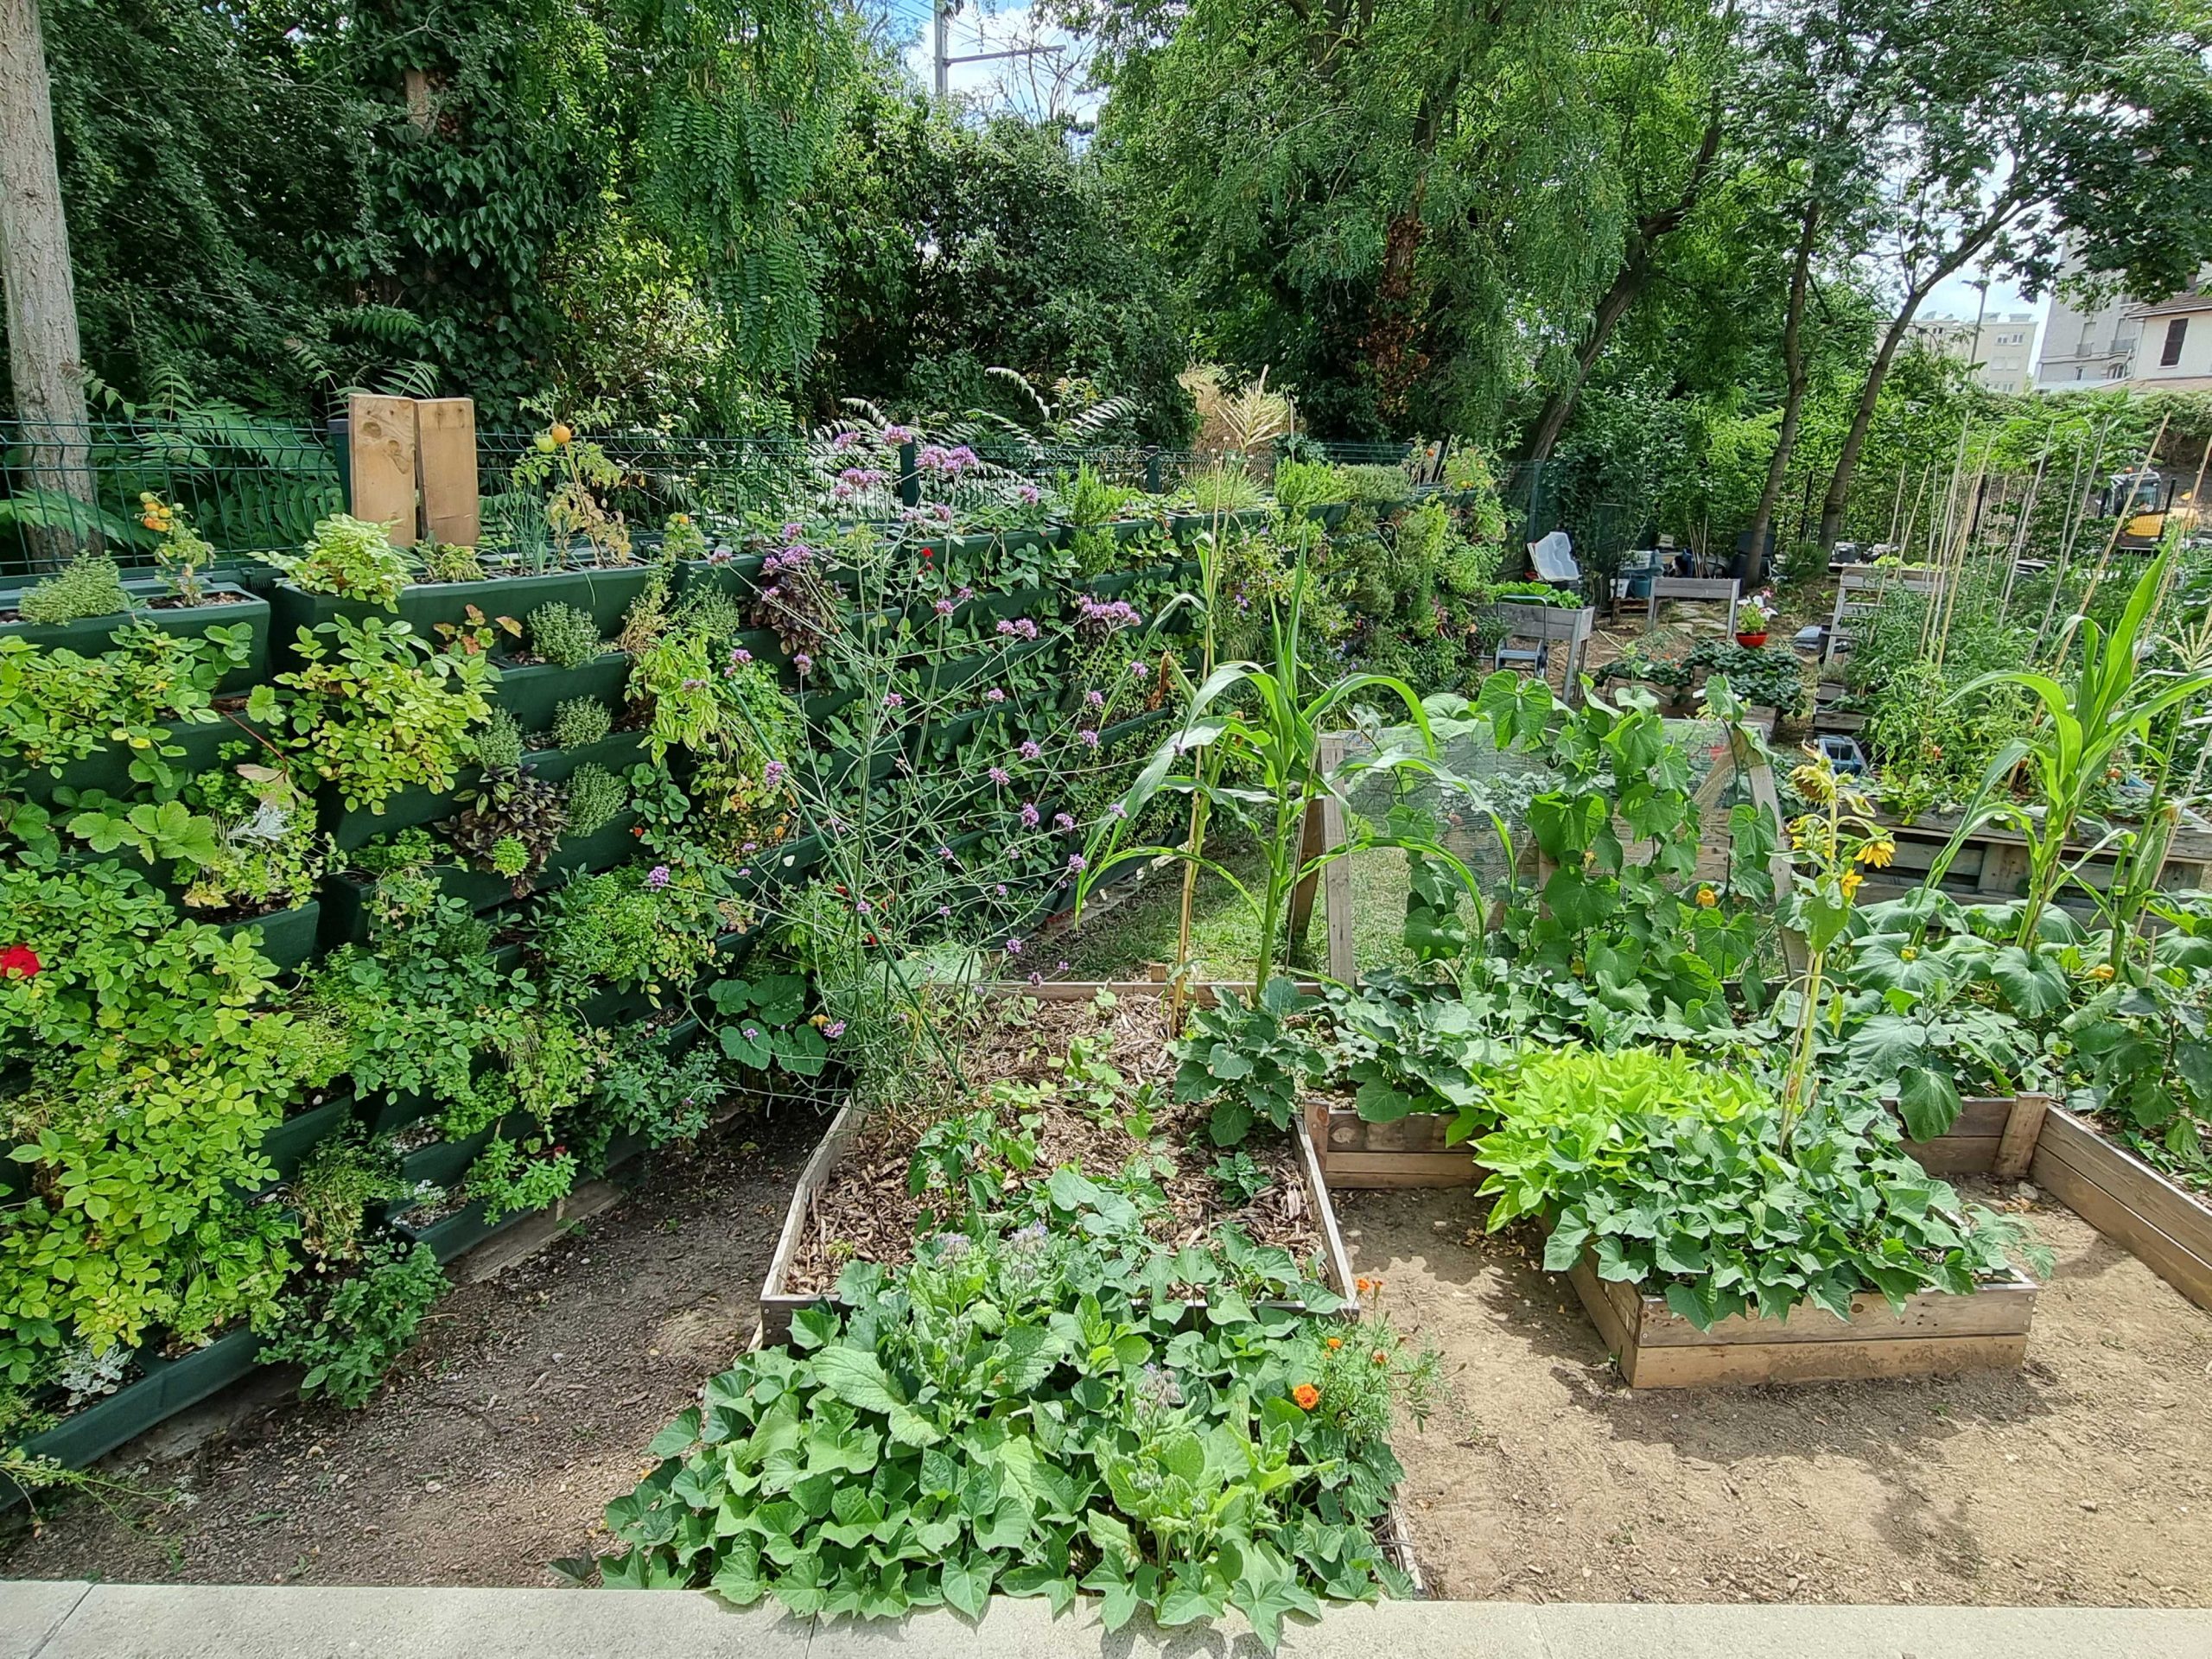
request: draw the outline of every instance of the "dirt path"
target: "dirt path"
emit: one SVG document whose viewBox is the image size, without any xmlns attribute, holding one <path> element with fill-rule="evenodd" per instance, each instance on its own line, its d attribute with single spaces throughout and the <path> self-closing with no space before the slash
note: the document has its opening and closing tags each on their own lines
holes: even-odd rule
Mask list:
<svg viewBox="0 0 2212 1659">
<path fill-rule="evenodd" d="M 720 1129 L 694 1154 L 662 1154 L 626 1201 L 491 1281 L 457 1290 L 441 1304 L 429 1331 L 365 1410 L 351 1414 L 289 1395 L 181 1459 L 151 1463 L 143 1478 L 179 1491 L 179 1501 L 125 1521 L 82 1501 L 50 1517 L 43 1536 L 17 1539 L 0 1557 L 0 1576 L 219 1582 L 532 1586 L 550 1582 L 544 1563 L 588 1550 L 602 1506 L 635 1483 L 649 1440 L 751 1339 L 760 1284 L 798 1172 L 821 1126 L 804 1118 L 765 1124 L 740 1118 Z"/>
<path fill-rule="evenodd" d="M 2200 1605 L 2212 1600 L 2212 1314 L 2194 1306 L 2061 1206 L 2036 1205 L 2033 1224 L 2058 1255 L 2056 1278 L 2039 1300 L 2027 1365 L 2019 1372 L 1953 1379 L 1697 1393 L 1626 1390 L 1566 1282 L 1542 1274 L 1514 1242 L 1477 1233 L 1485 1205 L 1464 1191 L 1336 1195 L 1347 1244 L 1361 1273 L 1382 1274 L 1391 1317 L 1444 1351 L 1458 1408 L 1399 1436 L 1414 1541 L 1434 1593 L 1459 1599 L 1813 1601 Z"/>
</svg>

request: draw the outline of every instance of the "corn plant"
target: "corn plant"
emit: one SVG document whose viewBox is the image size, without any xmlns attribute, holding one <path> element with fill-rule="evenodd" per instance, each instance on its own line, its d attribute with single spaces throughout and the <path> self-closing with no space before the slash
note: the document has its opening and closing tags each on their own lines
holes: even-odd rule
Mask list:
<svg viewBox="0 0 2212 1659">
<path fill-rule="evenodd" d="M 1262 992 L 1274 972 L 1287 902 L 1296 887 L 1340 858 L 1376 849 L 1395 848 L 1441 863 L 1474 893 L 1472 873 L 1419 823 L 1402 817 L 1381 826 L 1348 813 L 1346 841 L 1306 858 L 1300 842 L 1306 810 L 1330 798 L 1345 801 L 1352 779 L 1369 772 L 1441 774 L 1428 718 L 1417 693 L 1403 680 L 1372 672 L 1354 673 L 1309 691 L 1300 653 L 1303 606 L 1310 574 L 1301 553 L 1282 602 L 1270 607 L 1271 662 L 1234 661 L 1213 668 L 1191 691 L 1180 725 L 1156 752 L 1092 842 L 1077 895 L 1077 910 L 1101 878 L 1125 861 L 1165 856 L 1210 872 L 1229 884 L 1252 913 L 1256 931 L 1254 986 Z M 1267 866 L 1257 893 L 1205 850 L 1201 827 L 1182 846 L 1123 845 L 1154 795 L 1164 789 L 1191 795 L 1196 807 L 1243 806 L 1255 816 Z M 1326 767 L 1319 758 L 1323 734 L 1351 720 L 1356 704 L 1363 696 L 1402 705 L 1412 724 L 1410 740 Z M 1224 781 L 1238 776 L 1257 779 L 1249 785 Z"/>
<path fill-rule="evenodd" d="M 2110 633 L 2086 618 L 2078 618 L 2079 657 L 2069 683 L 2031 669 L 1999 671 L 1980 676 L 1959 690 L 1958 699 L 1995 686 L 2018 687 L 2039 703 L 2041 719 L 1994 756 L 1957 832 L 1929 874 L 1930 885 L 1939 880 L 1967 835 L 1985 823 L 2003 823 L 2026 841 L 2031 869 L 2015 941 L 2024 947 L 2038 938 L 2044 916 L 2068 881 L 2076 881 L 2101 905 L 2106 901 L 2081 877 L 2083 865 L 2120 836 L 2110 829 L 2077 858 L 2068 859 L 2069 843 L 2120 758 L 2145 744 L 2165 716 L 2212 690 L 2212 671 L 2189 668 L 2176 673 L 2146 673 L 2144 661 L 2152 642 L 2149 622 L 2174 557 L 2170 547 L 2151 562 Z M 2041 798 L 2041 815 L 1999 791 L 2005 779 L 2024 761 Z"/>
</svg>

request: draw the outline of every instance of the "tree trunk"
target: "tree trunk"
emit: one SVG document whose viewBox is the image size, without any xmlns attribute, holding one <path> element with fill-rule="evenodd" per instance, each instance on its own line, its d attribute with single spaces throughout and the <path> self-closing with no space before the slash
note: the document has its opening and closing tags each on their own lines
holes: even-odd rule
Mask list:
<svg viewBox="0 0 2212 1659">
<path fill-rule="evenodd" d="M 1522 460 L 1539 462 L 1548 459 L 1560 435 L 1590 373 L 1608 342 L 1611 332 L 1649 282 L 1649 262 L 1624 261 L 1594 313 L 1592 325 L 1577 353 L 1575 367 L 1568 381 L 1549 391 L 1523 448 Z"/>
<path fill-rule="evenodd" d="M 1865 448 L 1886 373 L 1923 302 L 1938 283 L 1962 268 L 1989 244 L 2020 209 L 2009 197 L 1999 200 L 1974 232 L 1963 237 L 1957 247 L 1920 280 L 1908 288 L 1898 314 L 1887 330 L 1869 370 L 1825 495 L 1818 531 L 1819 545 L 1824 553 L 1831 550 L 1840 533 L 1858 461 Z"/>
<path fill-rule="evenodd" d="M 66 223 L 59 183 L 50 95 L 38 0 L 0 0 L 0 266 L 3 270 L 13 392 L 17 416 L 45 429 L 27 434 L 33 486 L 91 503 L 93 487 L 86 465 L 84 365 L 82 360 Z M 96 536 L 96 520 L 88 510 L 82 517 L 80 534 L 48 531 L 39 550 L 48 560 Z"/>
<path fill-rule="evenodd" d="M 1864 448 L 1886 373 L 1924 296 L 1924 290 L 1909 290 L 1898 316 L 1885 332 L 1867 373 L 1823 501 L 1818 529 L 1818 542 L 1823 554 L 1831 550 L 1839 536 L 1858 460 Z"/>
<path fill-rule="evenodd" d="M 1769 471 L 1751 528 L 1746 569 L 1746 587 L 1755 586 L 1765 579 L 1764 550 L 1794 449 L 1808 379 L 1802 340 L 1802 321 L 1809 289 L 1809 272 L 1821 218 L 1820 206 L 1809 200 L 1803 209 L 1798 240 L 1794 253 L 1783 340 L 1785 371 L 1785 397 Z"/>
</svg>

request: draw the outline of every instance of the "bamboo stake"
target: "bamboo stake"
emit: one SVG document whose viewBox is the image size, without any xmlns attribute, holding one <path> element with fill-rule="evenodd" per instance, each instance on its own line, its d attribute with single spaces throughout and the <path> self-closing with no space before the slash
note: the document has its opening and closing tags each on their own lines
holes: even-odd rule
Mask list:
<svg viewBox="0 0 2212 1659">
<path fill-rule="evenodd" d="M 2009 607 L 2026 539 L 2053 442 L 2053 433 L 2047 428 L 2044 445 L 2024 494 L 2022 505 L 2011 538 L 2007 569 L 1999 603 L 2000 616 Z"/>
<path fill-rule="evenodd" d="M 2088 614 L 2107 571 L 2121 532 L 2128 520 L 2135 480 L 2150 469 L 2165 431 L 2170 416 L 2163 416 L 2140 466 L 2128 470 L 2128 499 L 2122 502 L 2102 553 L 2087 586 L 2081 604 L 2075 609 L 2059 641 L 2052 663 L 2063 665 L 2080 620 Z"/>
</svg>

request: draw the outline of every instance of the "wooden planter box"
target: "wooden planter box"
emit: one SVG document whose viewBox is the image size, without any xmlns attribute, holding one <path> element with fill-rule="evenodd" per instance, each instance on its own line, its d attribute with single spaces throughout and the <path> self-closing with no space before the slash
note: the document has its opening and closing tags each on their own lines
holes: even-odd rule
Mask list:
<svg viewBox="0 0 2212 1659">
<path fill-rule="evenodd" d="M 2071 1207 L 2101 1234 L 2125 1247 L 2193 1303 L 2212 1309 L 2212 1206 L 2096 1132 L 2079 1117 L 2053 1105 L 2044 1116 L 2028 1176 L 2037 1186 Z"/>
<path fill-rule="evenodd" d="M 1485 1173 L 1474 1161 L 1471 1142 L 1448 1146 L 1446 1136 L 1453 1116 L 1438 1113 L 1416 1113 L 1384 1123 L 1363 1119 L 1354 1108 L 1314 1103 L 1308 1108 L 1308 1134 L 1319 1148 L 1323 1174 L 1331 1186 L 1343 1189 L 1446 1188 L 1476 1185 Z"/>
<path fill-rule="evenodd" d="M 1942 880 L 1943 889 L 1963 903 L 2004 903 L 2019 898 L 2029 874 L 2028 843 L 2016 832 L 1997 823 L 1982 823 L 1966 835 Z M 1870 872 L 1858 900 L 1861 904 L 1897 898 L 1925 884 L 1929 869 L 1961 827 L 1959 815 L 1929 812 L 1907 822 L 1884 812 L 1879 818 L 1897 842 L 1893 861 L 1885 869 Z M 2212 826 L 2194 813 L 2185 812 L 2175 830 L 2158 886 L 2166 893 L 2187 892 L 2212 885 Z M 2109 851 L 2091 855 L 2086 845 L 2069 842 L 2069 857 L 2086 861 L 2082 879 L 2100 890 L 2109 887 L 2116 855 Z M 2076 890 L 2060 893 L 2058 902 L 2071 910 L 2088 914 L 2093 902 Z"/>
<path fill-rule="evenodd" d="M 804 1171 L 794 1192 L 760 1296 L 760 1341 L 779 1344 L 787 1340 L 793 1314 L 825 1299 L 824 1293 L 794 1294 L 785 1287 L 789 1265 L 812 1218 L 815 1200 L 831 1173 L 855 1144 L 864 1124 L 865 1116 L 849 1104 L 839 1110 Z M 1324 1273 L 1330 1287 L 1349 1299 L 1354 1296 L 1354 1275 L 1334 1217 L 1317 1151 L 1303 1120 L 1294 1120 L 1292 1130 L 1322 1248 Z M 1162 995 L 1169 988 L 1160 982 L 1053 982 L 1040 986 L 994 982 L 973 988 L 985 996 L 1024 996 L 1043 1001 L 1090 1001 L 1104 990 L 1123 998 Z M 1217 987 L 1198 987 L 1198 997 L 1208 1000 Z M 1231 988 L 1248 993 L 1249 986 Z"/>
<path fill-rule="evenodd" d="M 2012 1096 L 1964 1098 L 1959 1115 L 1946 1135 L 1927 1142 L 1907 1141 L 1905 1147 L 1930 1174 L 1947 1178 L 1956 1176 L 1984 1176 L 2013 1181 L 2027 1178 L 2050 1105 L 2049 1097 L 2037 1093 Z"/>
<path fill-rule="evenodd" d="M 1530 605 L 1502 601 L 1492 607 L 1494 614 L 1503 626 L 1508 638 L 1573 644 L 1588 639 L 1594 629 L 1596 612 L 1592 606 L 1576 609 L 1545 605 Z"/>
<path fill-rule="evenodd" d="M 1933 1292 L 1910 1298 L 1901 1319 L 1878 1293 L 1855 1296 L 1849 1321 L 1808 1303 L 1785 1320 L 1737 1316 L 1703 1332 L 1630 1285 L 1599 1279 L 1586 1255 L 1567 1276 L 1631 1388 L 1677 1388 L 1868 1380 L 2012 1368 L 2022 1363 L 2038 1287 L 2021 1274 L 1967 1295 Z"/>
</svg>

